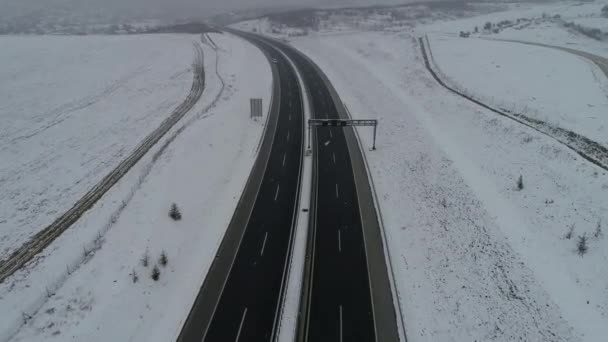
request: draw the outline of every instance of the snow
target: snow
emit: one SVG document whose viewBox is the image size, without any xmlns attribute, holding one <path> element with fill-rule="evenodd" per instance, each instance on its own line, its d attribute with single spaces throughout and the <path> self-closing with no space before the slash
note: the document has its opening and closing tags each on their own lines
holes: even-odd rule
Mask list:
<svg viewBox="0 0 608 342">
<path fill-rule="evenodd" d="M 375 118 L 379 120 L 377 150 L 366 153 L 377 193 L 387 236 L 387 245 L 393 264 L 400 307 L 403 314 L 408 341 L 467 340 L 498 341 L 512 340 L 601 341 L 608 333 L 608 298 L 605 286 L 608 274 L 606 240 L 602 233 L 595 237 L 597 221 L 606 222 L 608 209 L 608 175 L 552 139 L 479 107 L 448 92 L 434 81 L 424 68 L 415 37 L 407 33 L 363 33 L 335 36 L 315 36 L 292 39 L 293 44 L 312 57 L 327 74 L 355 118 Z M 582 257 L 576 253 L 577 237 L 585 234 L 589 239 L 589 252 Z M 371 131 L 359 129 L 363 146 L 371 145 Z M 516 179 L 522 174 L 525 189 L 516 191 Z M 564 238 L 572 224 L 575 228 L 572 239 Z M 522 82 L 530 81 L 539 73 L 531 73 Z"/>
<path fill-rule="evenodd" d="M 509 109 L 575 132 L 608 146 L 608 115 L 608 81 L 600 69 L 591 62 L 566 52 L 542 47 L 498 41 L 493 41 L 470 38 L 466 39 L 446 35 L 432 34 L 429 39 L 434 59 L 441 71 L 452 84 L 486 103 Z"/>
<path fill-rule="evenodd" d="M 562 46 L 585 51 L 602 56 L 608 56 L 608 47 L 605 43 L 585 36 L 579 33 L 564 27 L 563 22 L 574 22 L 583 21 L 606 22 L 608 19 L 598 17 L 604 4 L 594 2 L 584 3 L 566 1 L 546 4 L 531 4 L 527 3 L 511 4 L 508 10 L 491 13 L 462 19 L 437 21 L 427 24 L 418 25 L 413 31 L 418 35 L 423 35 L 429 33 L 457 34 L 461 31 L 473 32 L 477 26 L 481 33 L 471 35 L 492 39 L 510 39 L 527 41 L 558 46 Z M 520 23 L 502 29 L 496 34 L 483 31 L 484 24 L 490 22 L 495 24 L 501 21 L 508 20 L 515 24 L 518 19 L 526 19 Z M 561 19 L 553 19 L 557 14 Z"/>
<path fill-rule="evenodd" d="M 240 39 L 229 35 L 212 34 L 212 39 L 219 47 L 218 52 L 208 45 L 204 45 L 206 88 L 200 101 L 98 204 L 48 248 L 34 266 L 19 272 L 0 286 L 0 307 L 4 308 L 0 322 L 0 339 L 16 341 L 39 340 L 60 341 L 75 340 L 98 341 L 124 340 L 135 341 L 161 341 L 174 340 L 187 316 L 223 236 L 253 164 L 266 115 L 259 121 L 249 119 L 249 97 L 263 98 L 264 112 L 268 110 L 272 79 L 268 62 L 259 50 Z M 150 278 L 151 269 L 163 251 L 168 255 L 168 265 L 160 268 L 160 279 L 156 282 Z M 83 259 L 83 246 L 97 239 L 98 233 L 104 233 L 98 248 Z M 181 221 L 172 221 L 167 214 L 172 202 L 177 204 L 183 216 Z M 140 261 L 147 252 L 151 264 L 145 268 Z M 23 325 L 21 312 L 33 316 Z M 114 216 L 123 201 L 127 206 Z M 138 281 L 133 283 L 132 272 L 138 273 Z M 159 39 L 177 39 L 173 36 L 159 36 Z M 66 275 L 66 264 L 71 271 Z M 215 73 L 216 61 L 219 73 Z M 47 299 L 47 291 L 53 294 Z"/>
<path fill-rule="evenodd" d="M 573 22 L 580 25 L 591 28 L 597 28 L 604 32 L 608 32 L 608 18 L 604 17 L 598 17 L 596 18 L 578 18 L 571 21 Z"/>
<path fill-rule="evenodd" d="M 148 35 L 144 36 L 33 37 L 0 36 L 0 118 L 2 122 L 0 129 L 0 246 L 0 259 L 4 259 L 31 236 L 45 227 L 74 204 L 78 199 L 112 169 L 188 95 L 192 82 L 193 43 L 198 37 L 185 35 L 163 36 Z"/>
</svg>

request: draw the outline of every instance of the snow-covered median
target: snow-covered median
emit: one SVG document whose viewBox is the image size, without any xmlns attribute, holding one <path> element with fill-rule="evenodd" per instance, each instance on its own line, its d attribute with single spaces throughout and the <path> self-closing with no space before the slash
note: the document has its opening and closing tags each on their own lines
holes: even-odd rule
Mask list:
<svg viewBox="0 0 608 342">
<path fill-rule="evenodd" d="M 608 304 L 605 285 L 608 274 L 608 241 L 601 231 L 596 236 L 598 220 L 605 226 L 608 203 L 608 174 L 552 139 L 479 107 L 449 92 L 437 84 L 425 70 L 414 36 L 407 34 L 360 33 L 333 37 L 296 38 L 294 44 L 312 57 L 327 74 L 355 118 L 375 118 L 379 120 L 377 150 L 366 153 L 379 197 L 402 310 L 409 341 L 479 340 L 483 341 L 540 340 L 567 341 L 599 341 L 608 335 Z M 582 256 L 576 252 L 579 236 L 587 236 L 588 251 Z M 359 129 L 364 145 L 371 145 L 371 132 Z M 523 189 L 517 190 L 517 180 L 522 174 Z M 566 237 L 572 226 L 572 237 Z"/>
<path fill-rule="evenodd" d="M 200 101 L 164 139 L 89 213 L 62 236 L 54 242 L 34 268 L 16 275 L 14 280 L 0 285 L 0 307 L 4 308 L 1 335 L 15 340 L 158 341 L 174 340 L 186 317 L 215 254 L 241 193 L 252 165 L 265 120 L 253 121 L 249 118 L 249 97 L 261 97 L 267 113 L 272 82 L 269 64 L 259 50 L 241 39 L 228 35 L 212 34 L 213 41 L 219 46 L 218 52 L 204 44 L 206 88 Z M 58 274 L 65 273 L 66 266 L 82 254 L 82 246 L 105 225 L 114 209 L 126 200 L 126 207 L 105 234 L 100 248 L 75 267 L 50 297 L 46 299 L 46 286 L 55 282 Z M 176 203 L 183 215 L 180 221 L 172 221 L 167 214 L 171 203 Z M 155 264 L 161 271 L 157 282 L 150 277 Z M 159 259 L 163 250 L 168 257 L 168 265 L 162 266 Z M 29 315 L 26 325 L 20 326 L 21 311 Z M 148 266 L 141 265 L 144 255 L 148 255 Z M 220 77 L 215 74 L 216 60 Z"/>
<path fill-rule="evenodd" d="M 555 126 L 567 129 L 587 137 L 608 147 L 608 100 L 608 80 L 600 69 L 590 61 L 563 51 L 543 47 L 499 41 L 493 41 L 470 38 L 468 39 L 445 35 L 432 34 L 428 36 L 436 65 L 447 78 L 447 82 L 466 92 L 488 104 L 543 121 Z"/>
</svg>

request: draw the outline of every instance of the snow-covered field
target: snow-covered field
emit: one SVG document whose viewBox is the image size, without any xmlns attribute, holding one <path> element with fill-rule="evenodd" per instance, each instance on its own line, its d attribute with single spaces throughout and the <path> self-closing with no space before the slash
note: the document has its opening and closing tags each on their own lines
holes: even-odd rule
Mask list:
<svg viewBox="0 0 608 342">
<path fill-rule="evenodd" d="M 451 83 L 487 103 L 509 109 L 583 135 L 608 147 L 608 80 L 602 71 L 592 62 L 563 51 L 536 46 L 471 38 L 465 39 L 447 35 L 431 34 L 429 39 L 435 62 Z"/>
<path fill-rule="evenodd" d="M 366 153 L 379 201 L 395 276 L 399 304 L 409 341 L 603 341 L 608 334 L 608 241 L 604 231 L 608 218 L 608 173 L 585 160 L 551 138 L 477 106 L 445 90 L 433 80 L 424 67 L 415 38 L 429 33 L 436 63 L 454 81 L 492 103 L 528 109 L 526 113 L 608 144 L 608 79 L 590 62 L 561 51 L 486 39 L 516 39 L 570 47 L 608 57 L 608 45 L 563 27 L 556 15 L 569 22 L 597 19 L 602 3 L 561 2 L 546 4 L 508 4 L 509 11 L 487 13 L 497 8 L 490 5 L 479 14 L 433 11 L 422 5 L 405 17 L 375 13 L 366 16 L 331 14 L 318 32 L 287 28 L 277 31 L 265 18 L 234 26 L 285 38 L 313 58 L 327 74 L 354 117 L 379 119 L 378 150 Z M 256 48 L 230 35 L 212 34 L 218 49 L 203 43 L 207 86 L 200 101 L 107 195 L 28 266 L 0 285 L 0 340 L 167 341 L 175 338 L 204 278 L 232 214 L 254 160 L 264 121 L 249 120 L 249 97 L 262 97 L 267 111 L 272 79 L 266 59 Z M 191 65 L 199 35 L 151 35 L 99 37 L 0 37 L 0 226 L 0 259 L 66 209 L 113 167 L 185 97 L 192 81 Z M 459 31 L 473 31 L 475 26 L 527 17 L 520 24 L 501 28 L 498 33 L 480 32 L 469 39 L 455 38 Z M 169 258 L 156 283 L 150 276 L 163 251 Z M 291 292 L 285 322 L 292 328 L 297 296 Z M 176 223 L 166 214 L 173 201 L 179 205 L 184 218 Z M 359 129 L 362 145 L 371 145 L 371 131 Z M 585 236 L 587 252 L 582 256 L 576 248 Z M 516 189 L 521 175 L 524 189 Z M 150 265 L 141 265 L 146 254 Z"/>
<path fill-rule="evenodd" d="M 2 312 L 0 323 L 0 339 L 18 341 L 42 340 L 65 341 L 165 341 L 174 339 L 187 315 L 219 244 L 239 198 L 254 160 L 265 120 L 252 121 L 249 117 L 249 97 L 263 97 L 265 114 L 269 105 L 272 79 L 268 63 L 259 50 L 238 38 L 229 35 L 211 34 L 219 48 L 216 52 L 208 45 L 204 45 L 206 88 L 200 101 L 96 206 L 45 250 L 34 266 L 19 272 L 0 286 L 0 305 Z M 157 42 L 186 41 L 186 47 L 191 48 L 191 40 L 201 40 L 195 36 L 156 36 Z M 160 279 L 156 282 L 151 279 L 151 270 L 157 264 L 163 250 L 168 257 L 167 267 L 160 266 Z M 182 221 L 174 222 L 167 215 L 170 204 L 176 202 L 183 215 Z M 104 233 L 95 250 L 83 258 L 83 251 L 91 241 L 98 241 L 99 232 Z M 143 266 L 141 260 L 147 253 L 150 265 Z M 171 53 L 180 56 L 176 47 Z M 115 58 L 117 66 L 123 62 Z M 186 69 L 191 61 L 188 57 Z"/>
<path fill-rule="evenodd" d="M 424 68 L 417 44 L 410 32 L 400 33 L 371 33 L 293 38 L 292 42 L 319 63 L 332 81 L 355 118 L 379 118 L 378 150 L 367 154 L 378 194 L 397 282 L 397 288 L 409 341 L 513 340 L 600 341 L 608 335 L 607 240 L 597 226 L 608 219 L 608 175 L 552 139 L 474 105 L 448 92 L 437 84 Z M 577 252 L 577 242 L 582 235 L 588 237 L 588 252 L 581 257 Z M 371 145 L 371 132 L 362 128 L 359 133 L 366 145 Z M 516 191 L 517 177 L 523 176 L 524 190 Z M 572 238 L 565 237 L 573 226 Z"/>
<path fill-rule="evenodd" d="M 587 27 L 600 29 L 600 30 L 604 32 L 608 32 L 608 18 L 604 17 L 600 17 L 596 18 L 578 18 L 572 21 L 573 22 L 580 25 Z"/>
<path fill-rule="evenodd" d="M 192 43 L 200 38 L 195 35 L 122 36 L 54 37 L 0 36 L 0 121 L 0 239 L 0 259 L 4 259 L 31 236 L 43 228 L 68 209 L 87 191 L 110 171 L 186 97 L 192 84 L 192 65 L 195 55 Z"/>
<path fill-rule="evenodd" d="M 473 32 L 476 26 L 480 34 L 472 34 L 473 37 L 480 37 L 492 39 L 506 39 L 521 40 L 545 44 L 567 47 L 584 51 L 606 57 L 608 56 L 608 44 L 588 37 L 564 26 L 563 22 L 594 21 L 597 26 L 597 22 L 608 22 L 608 18 L 598 18 L 602 7 L 607 3 L 597 2 L 583 3 L 566 1 L 562 2 L 543 4 L 531 4 L 523 3 L 511 5 L 511 9 L 507 11 L 501 11 L 462 19 L 445 21 L 435 21 L 431 23 L 416 26 L 413 31 L 419 35 L 430 33 L 457 34 L 461 31 Z M 502 21 L 508 21 L 512 23 L 494 33 L 483 30 L 484 25 L 489 22 L 495 25 Z M 518 25 L 517 19 L 522 20 Z M 559 19 L 552 18 L 557 15 Z"/>
<path fill-rule="evenodd" d="M 379 122 L 378 150 L 367 153 L 388 238 L 388 248 L 396 275 L 396 287 L 409 341 L 513 341 L 603 341 L 608 334 L 608 243 L 603 232 L 608 216 L 608 173 L 578 156 L 555 140 L 468 102 L 439 86 L 425 70 L 415 38 L 429 33 L 436 62 L 453 81 L 488 103 L 511 108 L 608 145 L 608 80 L 598 67 L 587 60 L 560 50 L 491 40 L 514 39 L 572 48 L 608 57 L 608 45 L 564 26 L 564 22 L 594 21 L 596 27 L 606 19 L 598 18 L 604 3 L 562 2 L 544 3 L 507 3 L 504 10 L 481 10 L 479 15 L 455 11 L 430 11 L 423 5 L 413 8 L 409 15 L 384 18 L 366 10 L 340 17 L 318 12 L 319 28 L 299 29 L 259 19 L 234 25 L 288 40 L 314 59 L 326 72 L 355 118 L 377 118 Z M 364 145 L 371 145 L 371 131 L 359 129 Z M 583 256 L 578 253 L 578 244 L 584 236 L 588 250 Z M 460 31 L 472 32 L 479 27 L 470 39 L 456 38 Z M 517 190 L 517 179 L 522 175 L 523 189 Z M 490 21 L 492 30 L 482 29 Z"/>
</svg>

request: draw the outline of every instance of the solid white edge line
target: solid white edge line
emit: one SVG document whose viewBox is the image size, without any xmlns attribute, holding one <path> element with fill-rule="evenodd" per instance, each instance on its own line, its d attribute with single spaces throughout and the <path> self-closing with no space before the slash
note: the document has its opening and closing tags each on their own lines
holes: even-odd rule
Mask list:
<svg viewBox="0 0 608 342">
<path fill-rule="evenodd" d="M 339 308 L 339 341 L 342 342 L 343 342 L 343 318 L 342 305 L 340 305 Z"/>
<path fill-rule="evenodd" d="M 339 228 L 338 231 L 338 251 L 341 252 L 341 232 Z"/>
<path fill-rule="evenodd" d="M 335 152 L 333 152 L 332 155 L 333 163 L 336 164 Z"/>
<path fill-rule="evenodd" d="M 286 152 L 285 152 L 283 157 L 282 166 L 284 167 L 285 166 L 286 156 Z"/>
<path fill-rule="evenodd" d="M 339 190 L 338 185 L 336 182 L 335 188 L 336 194 L 336 198 L 339 198 Z"/>
<path fill-rule="evenodd" d="M 398 316 L 397 322 L 399 330 L 399 337 L 401 341 L 408 341 L 404 319 L 404 310 L 402 309 L 399 294 L 397 288 L 395 274 L 392 259 L 389 251 L 388 240 L 384 224 L 382 212 L 377 194 L 373 177 L 368 163 L 366 150 L 363 148 L 357 128 L 353 129 L 355 134 L 357 143 L 362 155 L 373 197 L 375 209 L 376 209 L 378 221 L 382 234 L 381 233 L 382 238 L 384 255 L 387 266 L 389 269 L 388 276 L 393 299 L 393 305 L 396 311 L 396 315 Z M 343 105 L 348 117 L 352 119 L 350 112 L 345 102 Z M 371 277 L 370 279 L 370 288 L 371 290 Z M 365 242 L 365 234 L 363 234 L 364 240 Z M 367 250 L 366 252 L 366 259 L 367 257 Z"/>
</svg>

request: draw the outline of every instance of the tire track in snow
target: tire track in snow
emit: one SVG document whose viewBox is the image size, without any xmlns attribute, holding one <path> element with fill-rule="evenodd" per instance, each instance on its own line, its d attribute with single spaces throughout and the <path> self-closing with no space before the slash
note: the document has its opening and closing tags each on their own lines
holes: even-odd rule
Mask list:
<svg viewBox="0 0 608 342">
<path fill-rule="evenodd" d="M 144 156 L 194 105 L 202 95 L 205 83 L 205 79 L 202 49 L 199 44 L 195 44 L 196 57 L 193 66 L 194 70 L 193 83 L 190 92 L 184 101 L 151 133 L 139 144 L 133 152 L 89 191 L 70 209 L 45 228 L 36 234 L 15 251 L 11 256 L 0 263 L 0 283 L 19 269 L 50 244 L 82 216 L 88 210 Z"/>
<path fill-rule="evenodd" d="M 541 120 L 528 117 L 520 113 L 515 113 L 507 109 L 501 108 L 495 108 L 478 100 L 473 97 L 462 92 L 451 86 L 440 76 L 440 72 L 433 69 L 431 62 L 433 59 L 427 36 L 426 39 L 426 45 L 423 38 L 419 36 L 418 40 L 426 68 L 431 74 L 434 79 L 442 86 L 451 92 L 493 112 L 518 123 L 528 127 L 557 141 L 576 153 L 588 161 L 603 169 L 608 171 L 608 148 L 584 136 L 569 130 L 549 124 Z M 433 65 L 437 68 L 437 64 L 433 61 Z"/>
</svg>

